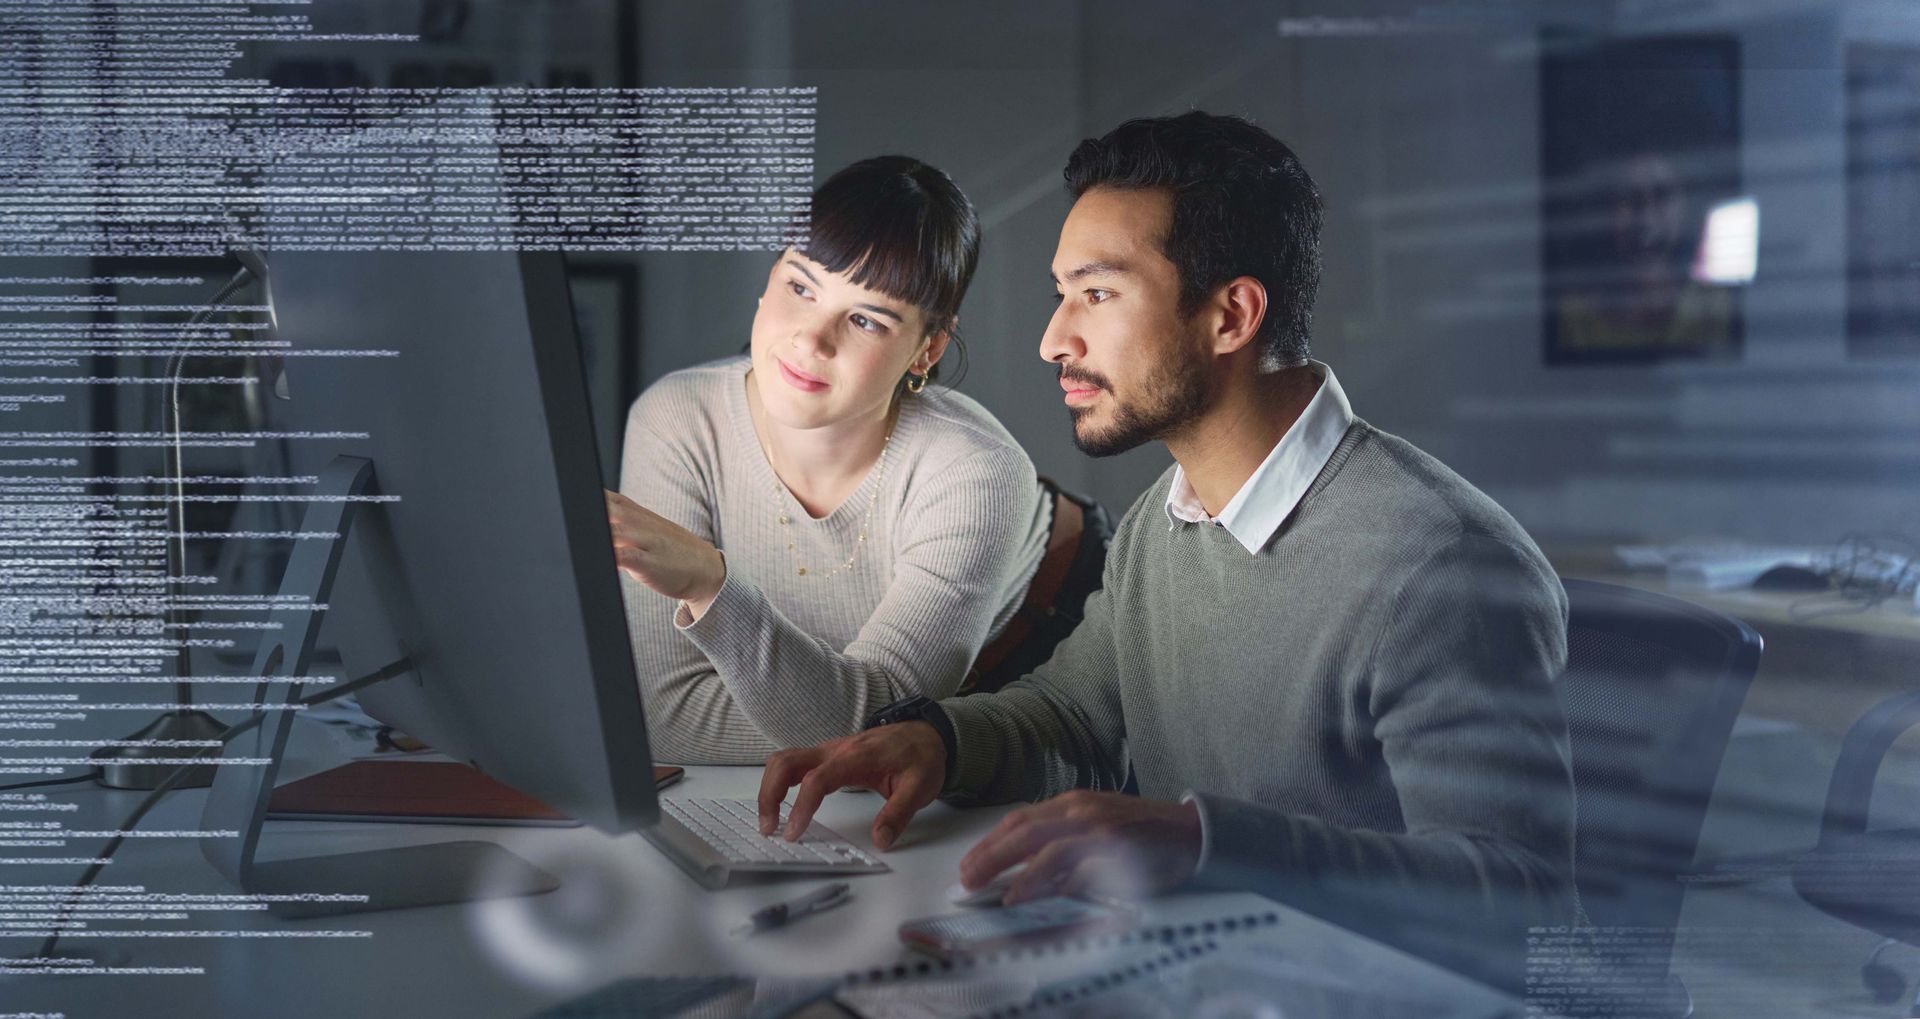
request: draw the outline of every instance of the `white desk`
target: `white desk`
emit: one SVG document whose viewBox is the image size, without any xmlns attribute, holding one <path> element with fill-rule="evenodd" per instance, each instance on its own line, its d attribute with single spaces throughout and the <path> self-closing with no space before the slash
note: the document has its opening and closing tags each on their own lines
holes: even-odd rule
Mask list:
<svg viewBox="0 0 1920 1019">
<path fill-rule="evenodd" d="M 892 873 L 848 877 L 854 888 L 851 904 L 742 941 L 724 933 L 751 910 L 820 885 L 821 878 L 748 883 L 710 893 L 697 885 L 637 835 L 608 836 L 589 830 L 273 822 L 267 827 L 262 857 L 294 856 L 410 843 L 479 838 L 504 845 L 563 878 L 563 888 L 547 896 L 289 922 L 258 913 L 226 913 L 151 927 L 226 929 L 264 933 L 366 931 L 370 938 L 74 939 L 65 943 L 123 967 L 205 966 L 206 976 L 0 977 L 0 1011 L 64 1012 L 72 1019 L 91 1016 L 498 1017 L 517 1019 L 622 976 L 733 973 L 831 976 L 920 958 L 900 947 L 895 929 L 904 920 L 953 911 L 945 900 L 960 855 L 998 819 L 1001 809 L 961 811 L 937 803 L 921 814 L 886 859 Z M 1364 938 L 1251 895 L 1188 895 L 1153 902 L 1143 918 L 1152 923 L 1181 923 L 1222 913 L 1277 910 L 1290 958 L 1308 966 L 1497 1009 L 1501 1001 L 1487 991 Z M 189 839 L 137 839 L 124 846 L 101 882 L 186 892 L 229 892 Z M 500 948 L 502 929 L 554 928 L 555 918 L 575 909 L 593 916 L 575 940 L 586 953 L 544 953 L 562 962 L 543 967 L 534 961 L 542 952 Z M 695 768 L 665 796 L 751 797 L 758 788 L 758 768 Z M 846 791 L 829 797 L 818 819 L 864 847 L 879 796 Z M 112 825 L 140 796 L 82 786 L 60 796 L 83 804 L 80 825 Z M 147 830 L 196 828 L 203 792 L 177 793 L 148 819 Z M 10 867 L 6 882 L 62 884 L 77 875 L 77 867 Z"/>
</svg>

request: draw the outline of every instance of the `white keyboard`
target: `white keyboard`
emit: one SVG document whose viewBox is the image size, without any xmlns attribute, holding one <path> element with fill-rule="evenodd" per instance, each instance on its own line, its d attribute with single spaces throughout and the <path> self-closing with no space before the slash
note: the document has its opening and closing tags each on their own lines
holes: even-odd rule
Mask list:
<svg viewBox="0 0 1920 1019">
<path fill-rule="evenodd" d="M 891 868 L 821 824 L 812 823 L 798 841 L 788 842 L 779 834 L 787 819 L 787 806 L 782 804 L 780 826 L 772 837 L 759 834 L 757 802 L 749 800 L 674 797 L 660 800 L 661 820 L 655 827 L 641 830 L 644 836 L 701 884 L 712 889 L 724 886 L 733 873 L 839 874 L 887 872 Z"/>
</svg>

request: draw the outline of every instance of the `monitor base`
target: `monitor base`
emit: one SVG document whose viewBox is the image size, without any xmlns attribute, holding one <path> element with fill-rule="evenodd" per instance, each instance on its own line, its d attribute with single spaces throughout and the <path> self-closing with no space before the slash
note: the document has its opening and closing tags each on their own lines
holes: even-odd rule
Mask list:
<svg viewBox="0 0 1920 1019">
<path fill-rule="evenodd" d="M 283 577 L 273 620 L 281 625 L 262 640 L 252 672 L 259 678 L 251 706 L 260 724 L 227 742 L 202 813 L 202 826 L 212 832 L 231 831 L 233 836 L 206 835 L 199 840 L 202 854 L 224 877 L 244 893 L 269 896 L 268 912 L 284 918 L 327 916 L 542 893 L 558 887 L 557 879 L 496 845 L 472 841 L 419 845 L 300 858 L 264 860 L 256 858 L 271 794 L 286 753 L 291 727 L 300 705 L 322 613 L 312 607 L 327 605 L 358 500 L 372 490 L 375 469 L 368 459 L 339 456 L 322 471 L 315 489 L 318 499 L 303 516 L 302 531 L 336 535 L 333 541 L 298 542 Z M 410 661 L 404 658 L 375 673 L 384 681 L 410 672 Z"/>
<path fill-rule="evenodd" d="M 95 761 L 95 780 L 102 786 L 119 789 L 148 790 L 156 788 L 181 766 L 143 763 L 145 758 L 177 758 L 191 755 L 195 750 L 176 746 L 105 747 L 90 755 Z M 160 715 L 138 731 L 123 738 L 128 741 L 188 741 L 217 739 L 228 727 L 206 712 L 194 710 L 172 710 Z M 209 786 L 214 782 L 215 764 L 188 765 L 188 776 L 174 788 L 199 788 Z"/>
</svg>

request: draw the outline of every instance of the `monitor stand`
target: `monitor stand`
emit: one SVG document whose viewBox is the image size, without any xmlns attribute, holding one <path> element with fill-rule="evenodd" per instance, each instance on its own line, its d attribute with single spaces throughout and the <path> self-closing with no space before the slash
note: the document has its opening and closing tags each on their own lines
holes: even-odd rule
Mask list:
<svg viewBox="0 0 1920 1019">
<path fill-rule="evenodd" d="M 319 474 L 315 500 L 304 514 L 301 531 L 338 534 L 334 540 L 297 540 L 270 617 L 280 627 L 266 631 L 252 669 L 260 679 L 251 704 L 260 724 L 230 741 L 222 752 L 224 760 L 257 759 L 259 764 L 220 763 L 203 810 L 202 829 L 237 831 L 238 837 L 201 837 L 201 853 L 224 876 L 245 893 L 267 896 L 269 913 L 284 918 L 327 916 L 548 892 L 558 887 L 558 879 L 489 841 L 462 841 L 264 861 L 256 859 L 267 807 L 285 752 L 322 620 L 312 606 L 327 604 L 357 505 L 355 499 L 371 490 L 374 472 L 370 459 L 339 456 Z M 381 671 L 392 677 L 409 672 L 403 661 Z"/>
</svg>

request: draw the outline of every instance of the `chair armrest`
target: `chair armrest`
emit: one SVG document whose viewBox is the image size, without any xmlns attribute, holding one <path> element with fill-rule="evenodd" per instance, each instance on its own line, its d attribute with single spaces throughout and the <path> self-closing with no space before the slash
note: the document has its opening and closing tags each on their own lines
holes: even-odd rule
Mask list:
<svg viewBox="0 0 1920 1019">
<path fill-rule="evenodd" d="M 1825 845 L 1833 838 L 1866 832 L 1876 777 L 1884 756 L 1899 737 L 1920 722 L 1920 693 L 1907 693 L 1888 698 L 1876 705 L 1851 726 L 1845 737 L 1832 775 L 1820 837 L 1821 844 Z"/>
</svg>

